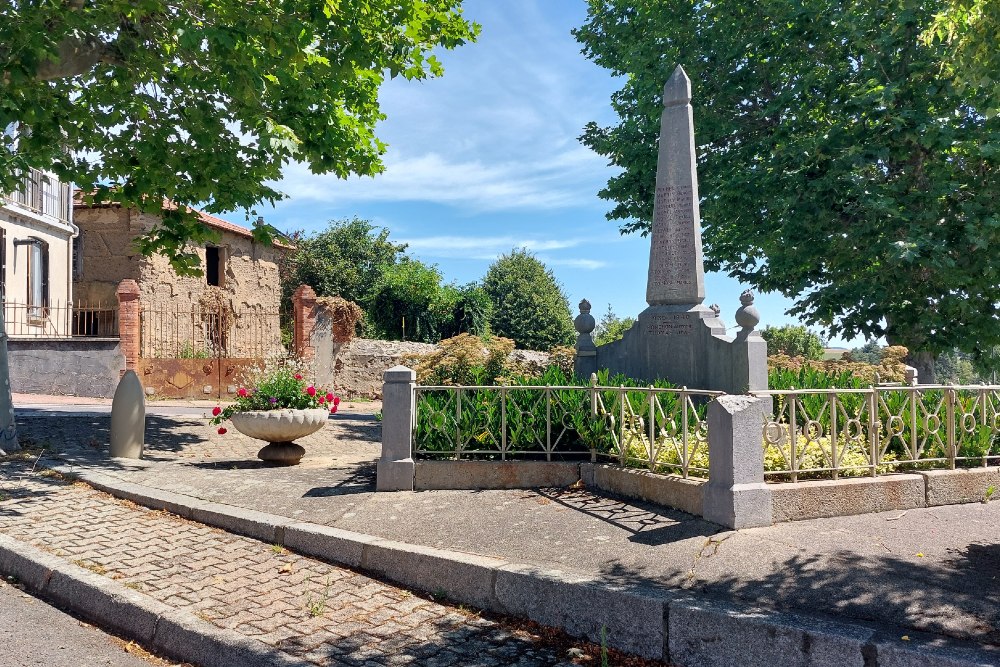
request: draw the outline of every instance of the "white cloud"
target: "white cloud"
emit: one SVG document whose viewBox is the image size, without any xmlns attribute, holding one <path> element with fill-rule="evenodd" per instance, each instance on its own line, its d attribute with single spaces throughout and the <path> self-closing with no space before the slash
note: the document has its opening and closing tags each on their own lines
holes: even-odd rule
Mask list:
<svg viewBox="0 0 1000 667">
<path fill-rule="evenodd" d="M 579 239 L 556 240 L 552 239 L 530 239 L 526 240 L 511 236 L 480 237 L 476 236 L 436 236 L 423 238 L 401 239 L 399 242 L 408 244 L 410 250 L 430 256 L 439 257 L 457 257 L 468 256 L 471 251 L 477 256 L 493 257 L 500 253 L 509 251 L 513 248 L 523 248 L 533 252 L 563 249 L 580 245 L 585 240 Z"/>
<path fill-rule="evenodd" d="M 565 259 L 555 258 L 539 257 L 540 261 L 548 265 L 561 266 L 591 270 L 595 270 L 608 267 L 609 265 L 607 261 L 580 258 L 563 258 Z"/>
<path fill-rule="evenodd" d="M 582 146 L 572 146 L 546 157 L 518 162 L 509 160 L 493 162 L 480 159 L 456 159 L 433 152 L 411 157 L 396 153 L 386 158 L 386 172 L 373 178 L 352 177 L 345 181 L 331 175 L 314 175 L 303 164 L 289 166 L 279 187 L 295 202 L 310 201 L 343 205 L 358 202 L 427 202 L 454 206 L 476 212 L 524 209 L 548 210 L 582 205 L 582 192 L 595 192 L 606 176 L 603 160 Z"/>
</svg>

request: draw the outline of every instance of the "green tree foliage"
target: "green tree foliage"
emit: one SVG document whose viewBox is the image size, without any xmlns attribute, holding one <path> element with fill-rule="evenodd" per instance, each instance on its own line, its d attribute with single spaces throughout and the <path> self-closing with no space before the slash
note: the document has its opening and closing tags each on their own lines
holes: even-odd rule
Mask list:
<svg viewBox="0 0 1000 667">
<path fill-rule="evenodd" d="M 460 0 L 155 0 L 68 0 L 53 2 L 17 1 L 0 3 L 0 128 L 19 123 L 20 138 L 3 137 L 0 153 L 0 191 L 12 191 L 26 167 L 51 168 L 63 181 L 73 181 L 97 200 L 113 199 L 128 207 L 159 214 L 164 197 L 182 205 L 138 244 L 143 252 L 162 252 L 180 272 L 193 270 L 198 260 L 185 243 L 201 243 L 212 235 L 184 206 L 198 206 L 212 213 L 252 208 L 283 197 L 274 187 L 284 165 L 293 160 L 308 164 L 314 173 L 371 175 L 380 171 L 385 145 L 375 136 L 375 126 L 383 118 L 376 95 L 386 76 L 420 79 L 443 72 L 432 52 L 435 47 L 452 48 L 474 39 L 480 27 L 463 19 Z M 255 231 L 260 238 L 270 237 L 264 225 Z"/>
<path fill-rule="evenodd" d="M 393 243 L 388 239 L 389 230 L 374 227 L 368 220 L 355 218 L 332 221 L 324 231 L 296 239 L 296 249 L 289 262 L 288 271 L 283 282 L 286 295 L 302 284 L 310 285 L 319 296 L 339 296 L 357 303 L 366 309 L 370 306 L 377 287 L 386 271 L 405 255 L 406 245 Z"/>
<path fill-rule="evenodd" d="M 823 358 L 824 350 L 824 345 L 820 336 L 808 330 L 804 325 L 784 325 L 779 327 L 766 326 L 760 333 L 768 345 L 768 354 L 783 354 L 793 357 L 801 357 L 812 360 L 819 360 Z"/>
<path fill-rule="evenodd" d="M 849 352 L 851 360 L 875 365 L 881 362 L 884 347 L 874 340 L 866 342 L 864 346 L 851 349 Z"/>
<path fill-rule="evenodd" d="M 489 268 L 483 280 L 483 287 L 493 303 L 491 326 L 493 333 L 514 340 L 517 347 L 522 349 L 547 350 L 557 345 L 567 345 L 573 342 L 575 334 L 567 298 L 551 270 L 525 249 L 514 249 L 508 254 L 502 255 Z"/>
<path fill-rule="evenodd" d="M 412 258 L 406 257 L 386 269 L 374 291 L 366 312 L 372 333 L 379 338 L 433 343 L 463 333 L 481 335 L 488 332 L 488 323 L 491 305 L 483 289 L 474 283 L 463 286 L 441 285 L 442 276 L 436 266 L 430 266 Z"/>
<path fill-rule="evenodd" d="M 942 43 L 921 38 L 945 4 L 942 0 L 920 3 L 897 0 L 831 0 L 693 3 L 688 0 L 589 0 L 589 19 L 575 32 L 587 57 L 625 78 L 611 102 L 622 121 L 608 128 L 589 123 L 581 140 L 622 169 L 599 194 L 615 204 L 608 217 L 620 221 L 623 232 L 647 231 L 651 217 L 662 87 L 677 63 L 683 63 L 693 83 L 707 269 L 723 271 L 765 292 L 778 292 L 796 300 L 790 313 L 832 335 L 886 337 L 891 344 L 904 345 L 925 362 L 953 347 L 972 352 L 1000 343 L 1000 268 L 991 249 L 1000 246 L 1000 119 L 985 114 L 942 75 L 942 65 L 951 55 Z"/>
<path fill-rule="evenodd" d="M 609 303 L 607 311 L 598 322 L 593 333 L 593 338 L 596 345 L 603 345 L 621 339 L 628 330 L 632 327 L 635 322 L 635 318 L 629 317 L 621 318 L 616 315 Z"/>
<path fill-rule="evenodd" d="M 397 340 L 401 339 L 422 342 L 435 342 L 440 339 L 437 330 L 438 314 L 436 310 L 440 293 L 441 275 L 437 268 L 410 258 L 404 258 L 385 271 L 376 289 L 367 312 L 368 321 L 378 337 Z"/>
<path fill-rule="evenodd" d="M 976 96 L 988 115 L 1000 114 L 1000 52 L 997 48 L 997 37 L 1000 33 L 1000 0 L 948 0 L 923 36 L 928 45 L 938 41 L 946 45 L 949 53 L 943 62 L 942 71 L 952 79 L 963 93 Z"/>
</svg>

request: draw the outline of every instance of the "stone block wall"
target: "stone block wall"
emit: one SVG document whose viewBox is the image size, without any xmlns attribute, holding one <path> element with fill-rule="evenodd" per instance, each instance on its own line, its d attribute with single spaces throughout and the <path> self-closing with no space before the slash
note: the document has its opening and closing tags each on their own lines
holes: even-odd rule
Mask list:
<svg viewBox="0 0 1000 667">
<path fill-rule="evenodd" d="M 11 390 L 16 393 L 32 393 L 107 398 L 112 397 L 125 365 L 124 357 L 118 340 L 98 339 L 7 339 Z"/>
</svg>

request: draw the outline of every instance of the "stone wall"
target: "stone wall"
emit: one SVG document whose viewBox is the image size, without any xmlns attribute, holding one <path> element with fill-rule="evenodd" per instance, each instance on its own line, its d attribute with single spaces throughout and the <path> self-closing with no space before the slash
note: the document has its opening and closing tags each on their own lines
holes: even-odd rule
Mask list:
<svg viewBox="0 0 1000 667">
<path fill-rule="evenodd" d="M 346 345 L 337 347 L 335 351 L 325 348 L 317 349 L 316 366 L 318 383 L 323 386 L 333 386 L 336 391 L 345 395 L 372 398 L 381 398 L 383 378 L 383 373 L 391 367 L 402 364 L 405 356 L 411 354 L 423 354 L 434 350 L 436 345 L 412 342 L 355 339 Z M 333 363 L 324 363 L 324 357 L 328 357 L 333 352 Z M 332 365 L 333 370 L 332 379 L 328 370 Z"/>
<path fill-rule="evenodd" d="M 118 340 L 78 339 L 8 339 L 8 347 L 11 387 L 13 392 L 95 397 L 112 397 L 125 364 Z"/>
<path fill-rule="evenodd" d="M 381 399 L 383 373 L 394 366 L 404 364 L 404 359 L 407 355 L 428 353 L 436 349 L 437 345 L 414 342 L 356 339 L 343 346 L 332 344 L 330 336 L 325 335 L 322 321 L 318 321 L 312 339 L 316 351 L 313 366 L 317 383 L 323 386 L 329 386 L 345 396 Z M 548 353 L 515 349 L 511 357 L 518 363 L 542 367 L 548 363 Z"/>
</svg>

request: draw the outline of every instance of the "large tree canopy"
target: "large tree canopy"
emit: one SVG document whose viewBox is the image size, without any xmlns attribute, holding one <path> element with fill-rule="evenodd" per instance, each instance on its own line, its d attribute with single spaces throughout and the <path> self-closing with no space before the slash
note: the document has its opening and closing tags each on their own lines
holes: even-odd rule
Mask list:
<svg viewBox="0 0 1000 667">
<path fill-rule="evenodd" d="M 682 63 L 693 81 L 706 263 L 766 292 L 776 291 L 796 300 L 791 313 L 833 335 L 877 337 L 883 335 L 928 357 L 955 346 L 974 353 L 1000 341 L 1000 265 L 994 258 L 1000 239 L 998 164 L 1000 157 L 1000 125 L 959 92 L 941 65 L 950 53 L 942 40 L 923 38 L 943 3 L 906 0 L 808 0 L 792 3 L 785 0 L 694 2 L 690 0 L 590 0 L 589 19 L 576 33 L 588 57 L 627 80 L 611 101 L 621 120 L 612 128 L 588 124 L 582 140 L 624 171 L 611 179 L 600 195 L 616 203 L 608 218 L 622 220 L 622 232 L 647 231 L 651 215 L 662 87 L 676 64 Z"/>
<path fill-rule="evenodd" d="M 74 182 L 98 200 L 110 198 L 131 207 L 159 213 L 165 198 L 180 204 L 139 246 L 146 252 L 164 252 L 179 270 L 194 268 L 196 257 L 185 250 L 185 242 L 202 242 L 210 233 L 183 205 L 199 206 L 212 213 L 251 208 L 281 198 L 273 183 L 289 160 L 305 162 L 317 173 L 369 175 L 380 171 L 384 145 L 373 133 L 382 116 L 376 95 L 386 75 L 419 79 L 442 72 L 431 51 L 435 47 L 452 48 L 474 38 L 479 28 L 463 19 L 460 0 L 24 0 L 13 0 L 0 4 L 0 129 L 19 123 L 19 136 L 5 135 L 0 156 L 0 191 L 12 191 L 25 167 L 52 169 L 61 179 Z"/>
</svg>

